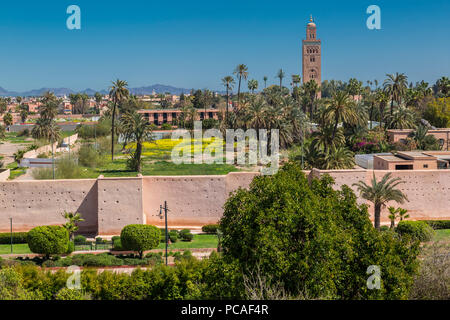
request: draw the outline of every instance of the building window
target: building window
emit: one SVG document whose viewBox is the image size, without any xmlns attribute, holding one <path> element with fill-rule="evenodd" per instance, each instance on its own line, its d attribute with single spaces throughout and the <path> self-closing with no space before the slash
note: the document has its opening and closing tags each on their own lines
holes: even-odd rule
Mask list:
<svg viewBox="0 0 450 320">
<path fill-rule="evenodd" d="M 424 168 L 428 168 L 428 164 L 424 164 L 423 167 Z"/>
</svg>

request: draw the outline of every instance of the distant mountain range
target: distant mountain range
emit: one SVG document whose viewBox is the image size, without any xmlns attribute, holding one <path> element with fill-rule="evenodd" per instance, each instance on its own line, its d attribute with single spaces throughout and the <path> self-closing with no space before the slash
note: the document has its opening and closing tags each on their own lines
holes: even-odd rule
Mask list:
<svg viewBox="0 0 450 320">
<path fill-rule="evenodd" d="M 0 96 L 41 96 L 44 92 L 49 91 L 53 92 L 57 96 L 67 96 L 72 93 L 84 93 L 93 96 L 96 92 L 100 92 L 102 94 L 108 94 L 108 90 L 94 90 L 90 88 L 80 91 L 76 91 L 69 88 L 44 88 L 21 92 L 10 91 L 0 87 Z M 134 88 L 129 88 L 130 92 L 135 95 L 148 95 L 154 92 L 158 94 L 161 93 L 167 93 L 179 95 L 182 93 L 189 93 L 191 89 L 179 88 L 166 85 L 157 84 L 149 86 Z"/>
</svg>

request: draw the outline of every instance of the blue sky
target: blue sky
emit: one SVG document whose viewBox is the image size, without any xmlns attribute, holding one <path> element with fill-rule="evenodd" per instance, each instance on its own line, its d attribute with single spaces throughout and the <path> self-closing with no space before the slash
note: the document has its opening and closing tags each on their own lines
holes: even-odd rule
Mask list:
<svg viewBox="0 0 450 320">
<path fill-rule="evenodd" d="M 403 72 L 414 82 L 423 79 L 429 82 L 450 74 L 450 0 L 333 1 L 271 0 L 236 0 L 218 1 L 214 0 L 170 1 L 137 0 L 119 1 L 94 0 L 48 1 L 3 1 L 0 10 L 0 35 L 2 42 L 0 53 L 0 86 L 10 90 L 22 91 L 44 87 L 67 87 L 77 90 L 88 88 L 105 89 L 113 78 L 127 79 L 131 88 L 159 83 L 188 88 L 221 89 L 220 78 L 231 73 L 237 64 L 243 63 L 249 66 L 249 78 L 255 78 L 262 84 L 262 77 L 267 74 L 270 83 L 276 83 L 275 73 L 282 67 L 288 75 L 301 73 L 301 43 L 310 14 L 314 16 L 323 45 L 323 79 L 340 79 L 345 81 L 354 76 L 363 81 L 376 79 L 383 81 L 386 73 Z M 82 30 L 67 30 L 66 25 L 66 7 L 76 3 L 81 9 Z M 381 30 L 368 30 L 366 9 L 371 3 L 381 7 Z"/>
</svg>

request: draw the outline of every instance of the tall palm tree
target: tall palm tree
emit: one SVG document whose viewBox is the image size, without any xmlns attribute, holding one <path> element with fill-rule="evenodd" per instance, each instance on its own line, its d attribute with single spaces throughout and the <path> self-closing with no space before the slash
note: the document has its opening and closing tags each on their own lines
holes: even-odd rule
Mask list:
<svg viewBox="0 0 450 320">
<path fill-rule="evenodd" d="M 356 186 L 361 195 L 361 197 L 367 200 L 372 202 L 374 205 L 374 224 L 375 228 L 379 230 L 380 228 L 381 208 L 385 206 L 387 202 L 391 201 L 395 201 L 398 203 L 404 203 L 405 200 L 409 201 L 407 197 L 403 192 L 395 188 L 400 184 L 405 182 L 398 178 L 391 178 L 392 173 L 387 173 L 378 183 L 374 173 L 373 172 L 373 177 L 370 186 L 363 181 L 353 184 L 353 186 Z"/>
<path fill-rule="evenodd" d="M 334 93 L 332 98 L 329 104 L 325 110 L 325 116 L 329 121 L 333 123 L 333 130 L 331 139 L 334 139 L 338 125 L 341 121 L 352 125 L 357 124 L 358 120 L 358 115 L 356 112 L 353 101 L 350 99 L 350 95 L 345 91 L 338 91 Z"/>
<path fill-rule="evenodd" d="M 254 94 L 254 91 L 257 90 L 258 86 L 258 81 L 254 79 L 252 79 L 248 81 L 248 87 L 250 91 L 251 89 L 252 94 Z"/>
<path fill-rule="evenodd" d="M 391 129 L 409 129 L 414 127 L 414 113 L 406 107 L 402 105 L 400 105 L 393 113 L 392 115 L 388 117 L 389 122 L 388 127 Z"/>
<path fill-rule="evenodd" d="M 404 73 L 396 73 L 395 75 L 391 74 L 386 74 L 387 78 L 383 84 L 385 90 L 391 97 L 391 107 L 390 112 L 392 116 L 394 103 L 395 102 L 400 105 L 402 98 L 405 94 L 408 86 L 407 77 Z"/>
<path fill-rule="evenodd" d="M 47 100 L 46 102 L 39 107 L 40 117 L 46 119 L 53 120 L 56 116 L 58 112 L 58 107 L 57 103 L 53 100 Z"/>
<path fill-rule="evenodd" d="M 229 91 L 232 90 L 235 83 L 234 78 L 231 76 L 226 76 L 222 79 L 222 83 L 226 88 L 226 93 L 227 99 L 226 104 L 227 102 L 226 109 L 226 121 L 228 125 L 229 109 Z"/>
<path fill-rule="evenodd" d="M 280 94 L 282 91 L 282 81 L 285 76 L 285 74 L 283 70 L 281 68 L 278 72 L 276 77 L 279 78 L 280 82 Z"/>
<path fill-rule="evenodd" d="M 248 67 L 244 64 L 239 64 L 235 69 L 233 73 L 237 76 L 239 81 L 238 86 L 238 104 L 240 107 L 240 93 L 241 83 L 242 79 L 246 80 L 248 76 Z"/>
<path fill-rule="evenodd" d="M 126 81 L 117 79 L 114 83 L 113 81 L 110 90 L 109 95 L 113 102 L 112 118 L 111 139 L 111 158 L 114 162 L 114 144 L 115 124 L 116 112 L 117 106 L 129 96 L 129 91 L 127 88 L 128 84 Z"/>
<path fill-rule="evenodd" d="M 141 162 L 142 148 L 143 142 L 152 140 L 152 127 L 150 123 L 140 114 L 136 112 L 131 113 L 125 113 L 122 117 L 121 121 L 123 126 L 123 129 L 131 139 L 136 142 L 136 148 L 132 156 L 129 160 L 128 165 L 131 170 L 136 171 L 140 173 L 142 170 L 141 166 Z"/>
<path fill-rule="evenodd" d="M 99 114 L 100 112 L 100 105 L 103 99 L 103 95 L 101 93 L 97 92 L 96 92 L 94 96 L 96 103 L 96 113 Z"/>
<path fill-rule="evenodd" d="M 314 109 L 314 104 L 316 97 L 317 99 L 317 94 L 319 90 L 318 84 L 313 80 L 311 80 L 303 84 L 304 90 L 304 91 L 309 100 L 310 118 L 311 121 L 313 119 Z"/>
<path fill-rule="evenodd" d="M 292 76 L 292 83 L 293 83 L 296 88 L 301 81 L 301 79 L 300 75 L 294 74 Z"/>
<path fill-rule="evenodd" d="M 266 76 L 263 77 L 264 84 L 264 88 L 267 88 L 267 83 L 268 77 Z"/>
</svg>

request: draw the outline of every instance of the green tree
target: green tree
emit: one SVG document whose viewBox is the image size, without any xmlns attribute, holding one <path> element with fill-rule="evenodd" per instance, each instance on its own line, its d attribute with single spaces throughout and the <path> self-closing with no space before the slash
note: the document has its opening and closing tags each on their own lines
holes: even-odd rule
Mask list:
<svg viewBox="0 0 450 320">
<path fill-rule="evenodd" d="M 234 80 L 235 79 L 231 76 L 226 76 L 222 79 L 222 83 L 226 88 L 226 93 L 227 99 L 226 104 L 227 102 L 226 109 L 226 123 L 229 124 L 228 122 L 229 112 L 229 94 L 230 90 L 232 90 L 235 83 Z"/>
<path fill-rule="evenodd" d="M 76 213 L 68 212 L 64 211 L 62 214 L 63 217 L 67 222 L 62 226 L 68 231 L 70 240 L 73 240 L 74 234 L 79 228 L 77 223 L 84 221 L 84 219 L 82 218 L 80 213 Z"/>
<path fill-rule="evenodd" d="M 157 227 L 149 225 L 132 224 L 126 226 L 122 229 L 120 238 L 122 246 L 125 250 L 130 250 L 138 252 L 142 260 L 144 251 L 153 249 L 157 247 L 159 243 L 161 231 Z"/>
<path fill-rule="evenodd" d="M 406 298 L 414 276 L 419 244 L 395 237 L 393 233 L 379 232 L 373 228 L 369 218 L 366 206 L 359 206 L 355 195 L 348 186 L 343 186 L 341 190 L 333 190 L 333 180 L 327 175 L 309 182 L 299 165 L 288 163 L 272 176 L 261 176 L 254 178 L 248 190 L 238 188 L 225 203 L 223 217 L 220 222 L 220 229 L 223 233 L 222 245 L 225 262 L 236 261 L 246 277 L 256 269 L 274 287 L 280 286 L 291 296 L 307 296 L 311 299 L 317 298 L 358 299 L 402 299 Z M 366 269 L 371 265 L 378 265 L 382 269 L 380 290 L 368 290 Z"/>
<path fill-rule="evenodd" d="M 285 76 L 285 74 L 283 70 L 281 68 L 278 72 L 276 77 L 279 78 L 280 84 L 280 93 L 282 89 L 282 81 Z"/>
<path fill-rule="evenodd" d="M 240 96 L 241 83 L 242 79 L 246 80 L 248 76 L 248 67 L 244 64 L 239 64 L 235 69 L 233 73 L 237 76 L 238 80 L 238 104 L 240 108 L 241 94 Z"/>
<path fill-rule="evenodd" d="M 142 146 L 145 141 L 152 141 L 152 137 L 153 127 L 140 113 L 135 112 L 133 113 L 127 113 L 122 116 L 121 124 L 122 124 L 125 134 L 129 135 L 136 144 L 136 148 L 130 159 L 128 164 L 130 169 L 134 171 L 141 172 L 142 170 L 141 162 L 142 150 Z"/>
<path fill-rule="evenodd" d="M 339 122 L 344 122 L 350 124 L 356 124 L 358 121 L 358 115 L 356 112 L 353 101 L 350 98 L 348 93 L 343 91 L 339 91 L 334 93 L 332 98 L 330 102 L 325 111 L 325 116 L 333 125 L 333 130 L 331 138 L 333 140 L 335 137 Z"/>
<path fill-rule="evenodd" d="M 9 112 L 7 113 L 3 116 L 3 121 L 6 126 L 7 127 L 11 126 L 13 123 L 13 118 L 11 113 Z"/>
<path fill-rule="evenodd" d="M 401 104 L 402 98 L 405 94 L 407 89 L 407 76 L 402 73 L 396 73 L 395 75 L 391 74 L 387 74 L 387 79 L 383 82 L 384 90 L 391 96 L 391 106 L 390 110 L 391 116 L 393 113 L 394 100 L 399 106 Z"/>
<path fill-rule="evenodd" d="M 128 84 L 126 81 L 117 79 L 114 83 L 113 81 L 110 90 L 109 95 L 113 102 L 113 106 L 111 118 L 112 122 L 111 131 L 111 158 L 114 162 L 114 148 L 115 140 L 114 138 L 115 130 L 116 110 L 118 105 L 128 98 L 129 94 L 129 90 L 127 88 Z"/>
<path fill-rule="evenodd" d="M 403 192 L 396 188 L 399 184 L 404 183 L 400 178 L 391 178 L 392 173 L 388 173 L 384 175 L 382 179 L 378 182 L 375 176 L 375 173 L 373 173 L 373 177 L 370 186 L 363 181 L 353 184 L 357 188 L 360 193 L 362 198 L 372 202 L 374 206 L 374 224 L 376 229 L 380 230 L 381 209 L 390 201 L 395 201 L 401 204 L 406 201 L 404 200 L 409 201 L 407 197 Z"/>
<path fill-rule="evenodd" d="M 268 77 L 266 76 L 263 77 L 264 84 L 264 88 L 267 88 L 267 83 Z"/>
<path fill-rule="evenodd" d="M 252 94 L 254 94 L 254 91 L 258 89 L 258 81 L 254 79 L 252 79 L 248 81 L 248 87 L 250 91 L 251 89 Z"/>
</svg>

